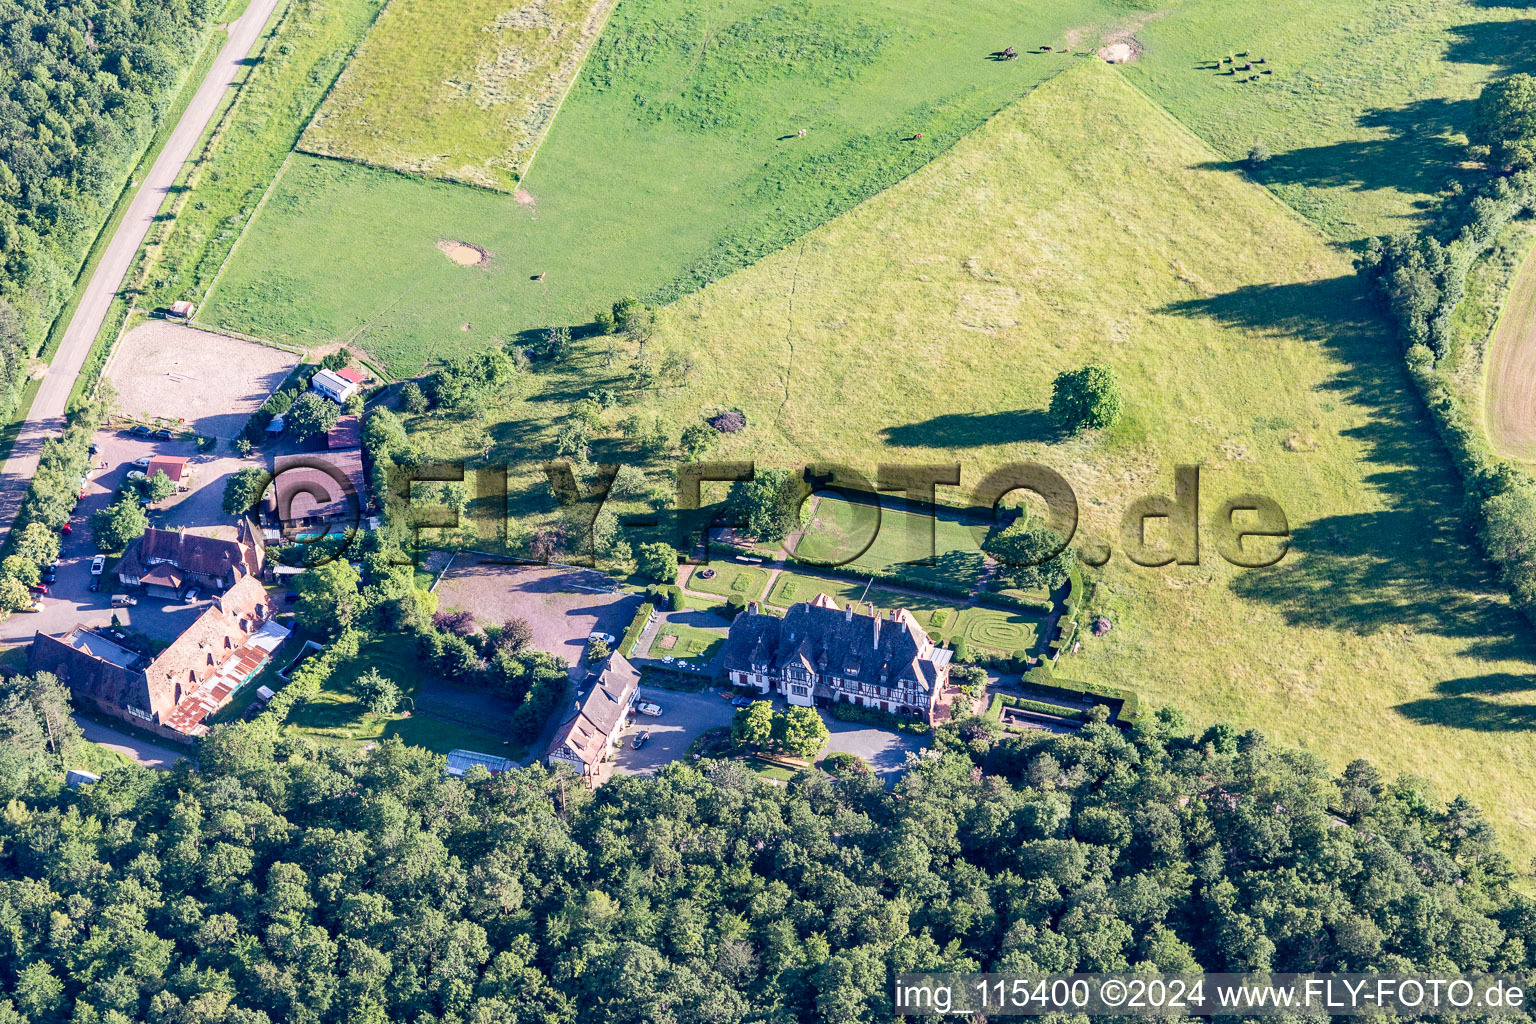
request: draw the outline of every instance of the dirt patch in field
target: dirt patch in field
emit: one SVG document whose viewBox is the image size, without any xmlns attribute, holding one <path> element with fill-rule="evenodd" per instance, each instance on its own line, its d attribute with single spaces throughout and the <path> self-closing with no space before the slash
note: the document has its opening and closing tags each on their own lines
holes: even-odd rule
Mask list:
<svg viewBox="0 0 1536 1024">
<path fill-rule="evenodd" d="M 438 249 L 454 263 L 464 267 L 481 266 L 489 263 L 493 255 L 490 251 L 470 243 L 442 238 L 436 244 Z"/>
<path fill-rule="evenodd" d="M 524 188 L 518 188 L 514 193 L 514 199 L 519 205 L 532 206 L 536 206 L 536 198 Z"/>
<path fill-rule="evenodd" d="M 1528 462 L 1536 460 L 1536 254 L 1528 254 L 1515 275 L 1490 347 L 1486 399 L 1487 432 L 1493 445 L 1501 454 Z"/>
<path fill-rule="evenodd" d="M 1142 51 L 1140 43 L 1132 36 L 1126 36 L 1108 43 L 1097 51 L 1099 56 L 1107 62 L 1113 64 L 1129 63 L 1139 57 Z"/>
</svg>

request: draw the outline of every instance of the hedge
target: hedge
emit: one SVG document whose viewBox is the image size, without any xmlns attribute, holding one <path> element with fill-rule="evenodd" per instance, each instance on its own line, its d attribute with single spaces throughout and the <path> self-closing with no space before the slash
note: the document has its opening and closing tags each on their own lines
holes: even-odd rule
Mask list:
<svg viewBox="0 0 1536 1024">
<path fill-rule="evenodd" d="M 1005 694 L 995 694 L 994 699 L 1000 705 L 1057 718 L 1081 721 L 1086 717 L 1082 709 L 1061 706 Z"/>
<path fill-rule="evenodd" d="M 285 721 L 294 707 L 315 697 L 341 663 L 356 657 L 360 649 L 363 633 L 354 629 L 346 629 L 319 655 L 306 660 L 293 672 L 290 682 L 274 696 L 257 718 L 279 725 Z"/>
<path fill-rule="evenodd" d="M 1053 601 L 1043 599 L 1027 598 L 1001 592 L 988 591 L 985 601 L 1015 609 L 1048 614 L 1052 611 L 1055 606 Z"/>
<path fill-rule="evenodd" d="M 1138 719 L 1141 713 L 1138 694 L 1134 691 L 1112 686 L 1056 677 L 1048 669 L 1036 668 L 1024 673 L 1022 681 L 1025 687 L 1032 687 L 1043 692 L 1080 699 L 1084 699 L 1111 707 L 1113 721 L 1129 724 Z"/>
<path fill-rule="evenodd" d="M 867 760 L 850 752 L 835 752 L 830 754 L 820 762 L 819 766 L 829 774 L 840 774 L 851 773 L 867 775 L 873 774 L 873 769 Z"/>
<path fill-rule="evenodd" d="M 617 649 L 623 657 L 628 658 L 632 656 L 640 635 L 649 624 L 655 612 L 655 606 L 648 602 L 641 605 L 634 618 L 621 639 Z"/>
<path fill-rule="evenodd" d="M 837 701 L 827 706 L 826 711 L 834 718 L 840 721 L 872 725 L 917 734 L 925 734 L 931 731 L 927 723 L 851 702 Z"/>
</svg>

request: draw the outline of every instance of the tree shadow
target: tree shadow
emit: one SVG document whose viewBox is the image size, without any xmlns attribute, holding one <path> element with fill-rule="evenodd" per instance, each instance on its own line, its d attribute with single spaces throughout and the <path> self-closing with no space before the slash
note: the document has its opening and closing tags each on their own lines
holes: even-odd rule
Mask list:
<svg viewBox="0 0 1536 1024">
<path fill-rule="evenodd" d="M 1060 436 L 1059 430 L 1046 411 L 1037 409 L 986 413 L 948 413 L 917 423 L 883 429 L 882 434 L 887 443 L 895 446 L 921 448 L 927 447 L 964 448 L 1028 441 L 1051 442 Z"/>
<path fill-rule="evenodd" d="M 1531 731 L 1536 727 L 1536 679 L 1506 673 L 1491 674 L 1450 681 L 1436 686 L 1437 696 L 1424 698 L 1397 705 L 1395 710 L 1417 722 L 1478 731 Z M 1491 697 L 1529 692 L 1528 702 L 1521 704 L 1504 703 Z"/>
<path fill-rule="evenodd" d="M 1244 572 L 1231 583 L 1234 594 L 1278 607 L 1290 625 L 1362 636 L 1400 628 L 1459 640 L 1464 655 L 1530 660 L 1536 647 L 1529 624 L 1509 608 L 1461 514 L 1462 486 L 1402 365 L 1399 343 L 1386 329 L 1357 276 L 1345 276 L 1308 283 L 1248 286 L 1225 294 L 1170 304 L 1159 313 L 1209 319 L 1247 332 L 1255 343 L 1282 336 L 1322 345 L 1345 367 L 1320 387 L 1368 414 L 1340 434 L 1357 442 L 1367 468 L 1364 480 L 1373 510 L 1330 515 L 1292 526 L 1291 550 L 1276 566 Z"/>
</svg>

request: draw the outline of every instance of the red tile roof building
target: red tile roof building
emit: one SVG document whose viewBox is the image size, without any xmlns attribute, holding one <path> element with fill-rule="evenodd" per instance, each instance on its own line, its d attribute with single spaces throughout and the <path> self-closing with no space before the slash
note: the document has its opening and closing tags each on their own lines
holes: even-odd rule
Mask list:
<svg viewBox="0 0 1536 1024">
<path fill-rule="evenodd" d="M 152 657 L 134 650 L 108 632 L 79 625 L 60 637 L 37 632 L 30 650 L 29 671 L 49 671 L 69 686 L 77 702 L 130 722 L 168 734 L 193 737 L 207 733 L 206 718 L 221 707 L 265 665 L 289 631 L 272 620 L 273 611 L 264 588 L 254 576 L 245 576 L 212 602 L 196 620 L 161 653 Z"/>
</svg>

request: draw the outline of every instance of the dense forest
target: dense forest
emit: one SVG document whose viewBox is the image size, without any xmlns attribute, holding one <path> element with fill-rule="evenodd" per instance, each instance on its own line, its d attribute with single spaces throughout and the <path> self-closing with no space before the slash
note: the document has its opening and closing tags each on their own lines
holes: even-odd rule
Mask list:
<svg viewBox="0 0 1536 1024">
<path fill-rule="evenodd" d="M 947 726 L 890 791 L 867 775 L 802 774 L 786 787 L 763 782 L 737 761 L 673 764 L 656 779 L 618 778 L 594 793 L 541 767 L 451 780 L 438 757 L 391 741 L 367 752 L 282 740 L 262 721 L 220 729 L 201 747 L 201 765 L 158 774 L 126 767 L 73 791 L 54 774 L 74 737 L 58 714 L 65 694 L 49 679 L 12 678 L 0 708 L 0 1022 L 601 1022 L 865 1021 L 890 1019 L 890 976 L 901 969 L 1112 970 L 1131 969 L 1501 970 L 1530 967 L 1536 945 L 1536 906 L 1510 888 L 1511 871 L 1479 813 L 1460 800 L 1438 805 L 1414 780 L 1385 781 L 1363 761 L 1332 779 L 1315 758 L 1219 727 L 1191 739 L 1164 713 L 1129 735 L 1099 720 L 1074 736 L 1005 737 L 980 719 Z"/>
<path fill-rule="evenodd" d="M 0 410 L 9 409 L 26 367 L 68 295 L 85 252 L 119 194 L 127 173 L 171 102 L 182 73 L 199 49 L 203 28 L 218 5 L 211 0 L 0 0 L 0 241 Z"/>
</svg>

